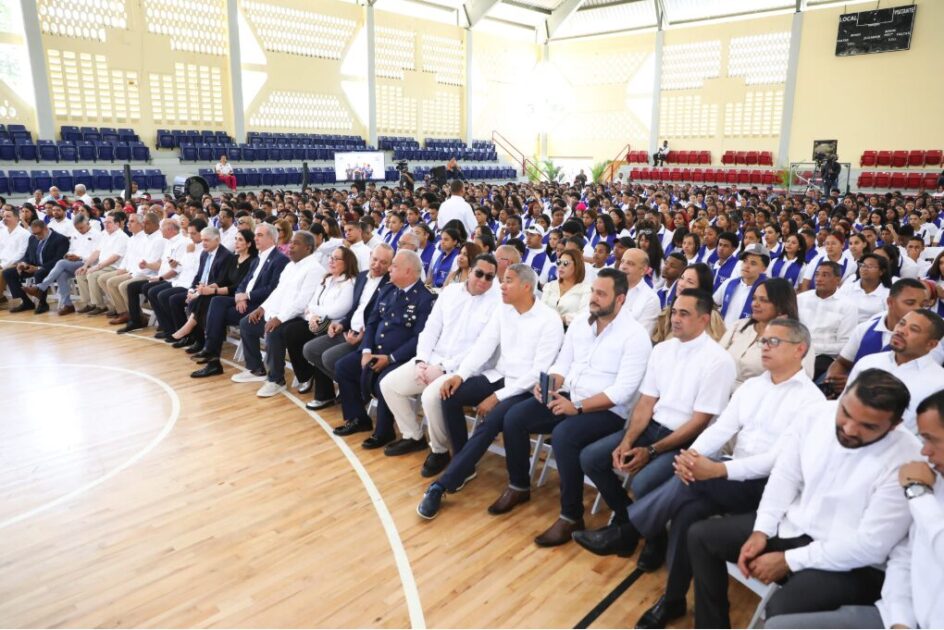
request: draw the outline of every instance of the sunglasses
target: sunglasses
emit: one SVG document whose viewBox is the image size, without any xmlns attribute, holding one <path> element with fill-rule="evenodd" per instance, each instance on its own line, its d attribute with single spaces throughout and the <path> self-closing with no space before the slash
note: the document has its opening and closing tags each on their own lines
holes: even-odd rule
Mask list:
<svg viewBox="0 0 944 630">
<path fill-rule="evenodd" d="M 559 267 L 568 267 L 572 265 L 572 263 L 566 260 L 561 260 L 558 264 Z"/>
<path fill-rule="evenodd" d="M 475 269 L 473 272 L 476 277 L 481 279 L 485 279 L 486 281 L 491 282 L 495 277 L 495 273 L 487 273 L 480 269 Z"/>
<path fill-rule="evenodd" d="M 794 341 L 783 339 L 776 337 L 762 337 L 757 341 L 763 346 L 768 346 L 772 348 L 776 348 L 784 343 L 795 344 L 802 343 L 798 341 Z"/>
</svg>

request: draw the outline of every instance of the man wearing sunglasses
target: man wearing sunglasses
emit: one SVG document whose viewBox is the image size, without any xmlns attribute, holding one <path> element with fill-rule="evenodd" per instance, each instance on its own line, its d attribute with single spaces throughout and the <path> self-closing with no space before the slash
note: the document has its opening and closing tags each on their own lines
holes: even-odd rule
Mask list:
<svg viewBox="0 0 944 630">
<path fill-rule="evenodd" d="M 803 324 L 791 319 L 776 319 L 769 324 L 761 341 L 764 373 L 745 382 L 736 392 L 718 419 L 698 437 L 689 449 L 681 451 L 675 459 L 675 476 L 627 508 L 628 521 L 599 530 L 575 533 L 574 540 L 597 555 L 631 555 L 641 537 L 654 538 L 663 534 L 669 522 L 668 573 L 664 594 L 637 622 L 636 627 L 659 628 L 686 613 L 686 596 L 692 577 L 686 542 L 689 528 L 696 522 L 715 515 L 744 513 L 756 510 L 786 431 L 803 410 L 826 399 L 803 370 L 802 361 L 811 346 L 810 333 Z M 732 438 L 737 438 L 732 458 L 718 459 L 719 452 Z"/>
<path fill-rule="evenodd" d="M 413 403 L 416 396 L 420 396 L 430 435 L 430 452 L 422 466 L 422 476 L 429 477 L 439 474 L 450 461 L 450 446 L 455 453 L 465 444 L 467 436 L 464 419 L 456 426 L 445 420 L 440 393 L 441 386 L 457 369 L 478 339 L 500 302 L 500 294 L 494 281 L 499 264 L 491 254 L 481 254 L 473 260 L 471 273 L 465 283 L 448 285 L 440 294 L 418 339 L 416 357 L 391 372 L 380 384 L 381 395 L 393 416 L 402 437 L 386 446 L 384 452 L 388 457 L 426 450 L 427 443 Z"/>
</svg>

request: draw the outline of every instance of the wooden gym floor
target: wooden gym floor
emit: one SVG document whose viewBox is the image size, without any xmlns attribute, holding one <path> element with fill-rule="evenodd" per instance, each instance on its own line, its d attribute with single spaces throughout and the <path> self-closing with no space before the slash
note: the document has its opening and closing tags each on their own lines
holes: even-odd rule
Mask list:
<svg viewBox="0 0 944 630">
<path fill-rule="evenodd" d="M 234 384 L 228 379 L 236 370 L 227 366 L 225 376 L 199 380 L 188 378 L 195 365 L 182 353 L 144 334 L 117 336 L 101 317 L 10 314 L 0 310 L 0 627 L 574 627 L 635 570 L 635 559 L 599 558 L 572 544 L 550 550 L 537 548 L 531 541 L 559 514 L 556 475 L 534 493 L 531 502 L 500 518 L 485 511 L 507 482 L 502 458 L 489 453 L 479 466 L 479 477 L 457 495 L 448 495 L 437 519 L 427 523 L 414 512 L 428 482 L 419 475 L 424 453 L 394 459 L 359 447 L 365 433 L 342 440 L 328 433 L 341 419 L 335 407 L 318 417 L 300 407 L 310 397 L 280 396 L 266 400 L 255 397 L 256 384 Z M 641 576 L 591 623 L 591 627 L 630 627 L 661 593 L 665 570 Z M 746 625 L 758 598 L 734 582 L 731 588 L 735 627 Z M 589 518 L 588 527 L 604 526 L 606 513 Z M 675 626 L 691 627 L 690 615 Z M 596 492 L 587 490 L 588 507 Z"/>
</svg>

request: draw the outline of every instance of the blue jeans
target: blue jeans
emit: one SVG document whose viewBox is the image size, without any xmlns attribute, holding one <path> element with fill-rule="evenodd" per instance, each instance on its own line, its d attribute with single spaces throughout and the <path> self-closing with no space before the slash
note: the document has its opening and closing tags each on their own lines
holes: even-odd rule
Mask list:
<svg viewBox="0 0 944 630">
<path fill-rule="evenodd" d="M 612 466 L 612 454 L 623 438 L 625 431 L 618 431 L 587 446 L 580 453 L 580 464 L 583 471 L 590 477 L 608 505 L 614 512 L 614 522 L 627 522 L 627 509 L 632 502 Z M 669 479 L 674 474 L 673 465 L 674 459 L 679 449 L 661 453 L 633 476 L 630 487 L 636 499 L 643 497 Z M 634 443 L 633 447 L 644 447 L 655 443 L 669 435 L 673 432 L 656 422 L 651 420 L 644 431 Z"/>
<path fill-rule="evenodd" d="M 77 261 L 69 261 L 61 258 L 54 266 L 48 275 L 40 282 L 35 286 L 44 293 L 54 282 L 58 283 L 57 288 L 57 293 L 60 307 L 64 306 L 71 305 L 70 290 L 68 280 L 75 276 L 75 271 L 79 269 L 85 262 L 81 260 Z M 45 296 L 40 300 L 45 302 Z"/>
</svg>

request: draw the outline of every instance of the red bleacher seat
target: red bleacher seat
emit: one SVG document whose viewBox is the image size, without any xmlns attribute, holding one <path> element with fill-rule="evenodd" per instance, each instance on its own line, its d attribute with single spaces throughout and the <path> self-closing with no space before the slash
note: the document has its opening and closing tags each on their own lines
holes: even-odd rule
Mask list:
<svg viewBox="0 0 944 630">
<path fill-rule="evenodd" d="M 921 187 L 926 190 L 936 190 L 938 187 L 937 179 L 938 181 L 938 173 L 927 173 L 923 175 Z"/>
<path fill-rule="evenodd" d="M 754 170 L 749 173 L 750 183 L 754 185 L 762 184 L 762 175 L 761 171 Z"/>
<path fill-rule="evenodd" d="M 679 152 L 674 150 L 670 150 L 666 156 L 666 163 L 675 163 L 677 160 Z"/>
<path fill-rule="evenodd" d="M 736 153 L 733 151 L 726 151 L 722 157 L 722 164 L 725 165 L 735 164 L 736 160 Z"/>
<path fill-rule="evenodd" d="M 892 154 L 890 151 L 886 151 L 880 150 L 877 155 L 876 164 L 878 166 L 890 166 L 892 161 Z"/>
<path fill-rule="evenodd" d="M 682 174 L 681 169 L 677 168 L 670 169 L 670 175 L 669 179 L 672 181 L 682 181 Z"/>
<path fill-rule="evenodd" d="M 725 183 L 732 184 L 737 184 L 738 178 L 738 170 L 728 170 L 724 173 L 725 177 Z"/>
<path fill-rule="evenodd" d="M 711 164 L 711 153 L 708 151 L 699 151 L 698 154 L 698 164 Z"/>
<path fill-rule="evenodd" d="M 776 173 L 773 171 L 764 171 L 762 174 L 762 184 L 766 186 L 770 186 L 776 184 Z"/>
<path fill-rule="evenodd" d="M 744 162 L 748 165 L 757 165 L 759 160 L 758 152 L 754 151 L 748 151 L 746 154 L 746 162 Z"/>
<path fill-rule="evenodd" d="M 921 173 L 912 172 L 907 174 L 906 180 L 905 187 L 909 189 L 916 189 L 922 186 L 921 185 L 923 174 Z"/>
<path fill-rule="evenodd" d="M 658 168 L 658 177 L 659 181 L 669 181 L 670 177 L 670 172 L 669 168 L 665 167 Z"/>
<path fill-rule="evenodd" d="M 871 150 L 865 150 L 860 158 L 860 166 L 875 166 L 877 158 L 877 151 Z"/>
<path fill-rule="evenodd" d="M 915 166 L 920 167 L 924 166 L 925 162 L 925 151 L 921 150 L 911 150 L 908 155 L 908 166 L 913 167 Z"/>
<path fill-rule="evenodd" d="M 861 172 L 857 181 L 857 186 L 860 188 L 870 188 L 874 187 L 875 181 L 875 173 L 871 172 Z"/>
<path fill-rule="evenodd" d="M 746 170 L 742 170 L 737 172 L 737 184 L 751 184 L 751 172 Z"/>
<path fill-rule="evenodd" d="M 641 169 L 640 170 L 639 179 L 646 180 L 650 180 L 651 178 L 651 174 L 649 169 L 647 168 L 643 168 Z"/>
<path fill-rule="evenodd" d="M 739 151 L 735 153 L 735 165 L 747 165 L 747 151 Z"/>
<path fill-rule="evenodd" d="M 891 174 L 890 186 L 894 189 L 901 189 L 905 187 L 906 181 L 906 173 L 896 172 Z"/>
<path fill-rule="evenodd" d="M 772 153 L 768 151 L 764 151 L 759 153 L 758 160 L 758 165 L 769 166 L 773 166 L 773 160 Z"/>
<path fill-rule="evenodd" d="M 906 166 L 908 162 L 908 151 L 899 151 L 897 150 L 892 152 L 892 162 L 891 166 L 895 168 L 901 168 Z"/>
<path fill-rule="evenodd" d="M 705 182 L 705 174 L 703 170 L 698 168 L 692 170 L 690 178 L 692 182 L 697 183 L 701 183 Z"/>
<path fill-rule="evenodd" d="M 889 173 L 885 172 L 880 172 L 875 174 L 875 188 L 888 188 L 890 183 L 891 177 Z"/>
<path fill-rule="evenodd" d="M 930 150 L 926 151 L 924 165 L 927 166 L 932 166 L 941 164 L 942 160 L 942 150 Z"/>
<path fill-rule="evenodd" d="M 632 180 L 637 180 L 641 179 L 641 169 L 637 168 L 632 168 L 630 172 L 630 176 Z"/>
</svg>

